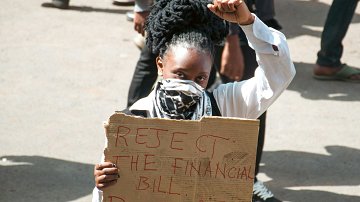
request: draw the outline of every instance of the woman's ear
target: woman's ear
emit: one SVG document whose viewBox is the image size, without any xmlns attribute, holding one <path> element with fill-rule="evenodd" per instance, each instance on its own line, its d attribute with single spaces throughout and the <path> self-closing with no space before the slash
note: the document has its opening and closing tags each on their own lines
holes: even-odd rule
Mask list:
<svg viewBox="0 0 360 202">
<path fill-rule="evenodd" d="M 164 66 L 162 58 L 159 56 L 156 58 L 156 63 L 158 71 L 158 75 L 161 76 L 163 75 L 163 66 Z"/>
</svg>

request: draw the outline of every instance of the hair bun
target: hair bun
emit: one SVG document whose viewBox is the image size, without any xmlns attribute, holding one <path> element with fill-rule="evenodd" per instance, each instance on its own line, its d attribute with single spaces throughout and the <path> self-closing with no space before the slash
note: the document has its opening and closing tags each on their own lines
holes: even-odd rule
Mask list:
<svg viewBox="0 0 360 202">
<path fill-rule="evenodd" d="M 219 18 L 208 9 L 207 4 L 211 2 L 207 0 L 159 0 L 154 5 L 147 20 L 146 26 L 147 36 L 146 42 L 149 48 L 156 54 L 160 52 L 172 38 L 176 34 L 193 30 L 204 33 L 211 39 L 214 44 L 218 44 L 223 41 L 228 32 L 228 26 L 226 22 Z"/>
</svg>

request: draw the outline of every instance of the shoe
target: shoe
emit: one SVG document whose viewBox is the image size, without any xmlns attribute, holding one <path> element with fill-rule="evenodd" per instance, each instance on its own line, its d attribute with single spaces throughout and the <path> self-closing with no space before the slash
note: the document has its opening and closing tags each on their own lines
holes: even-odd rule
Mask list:
<svg viewBox="0 0 360 202">
<path fill-rule="evenodd" d="M 343 64 L 342 63 L 341 68 L 339 71 L 332 75 L 319 75 L 313 74 L 313 77 L 316 79 L 321 80 L 325 80 L 329 81 L 330 80 L 334 80 L 348 82 L 356 83 L 360 83 L 360 79 L 351 79 L 351 76 L 358 75 L 360 75 L 360 69 L 349 66 L 345 64 Z"/>
<path fill-rule="evenodd" d="M 269 27 L 271 27 L 277 30 L 281 30 L 282 28 L 282 27 L 278 22 L 276 19 L 272 18 L 272 19 L 262 21 Z"/>
<path fill-rule="evenodd" d="M 261 181 L 257 180 L 254 184 L 253 189 L 253 195 L 252 202 L 281 202 L 280 200 L 276 199 L 272 193 Z"/>
<path fill-rule="evenodd" d="M 135 0 L 113 0 L 113 5 L 124 6 L 131 6 L 135 4 Z"/>
<path fill-rule="evenodd" d="M 134 11 L 129 11 L 127 12 L 126 13 L 126 19 L 131 22 L 135 21 L 134 20 Z"/>
<path fill-rule="evenodd" d="M 62 9 L 67 9 L 69 6 L 69 1 L 71 0 L 52 0 L 52 3 L 54 7 Z"/>
<path fill-rule="evenodd" d="M 141 50 L 144 48 L 145 44 L 145 37 L 140 34 L 139 34 L 133 39 L 135 40 L 133 40 L 136 46 Z"/>
</svg>

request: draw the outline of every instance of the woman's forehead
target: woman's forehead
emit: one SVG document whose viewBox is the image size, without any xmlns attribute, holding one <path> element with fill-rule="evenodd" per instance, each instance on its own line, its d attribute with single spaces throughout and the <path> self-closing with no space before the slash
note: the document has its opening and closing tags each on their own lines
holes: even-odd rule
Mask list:
<svg viewBox="0 0 360 202">
<path fill-rule="evenodd" d="M 183 63 L 196 58 L 200 58 L 203 60 L 207 58 L 209 58 L 211 61 L 210 53 L 209 53 L 202 51 L 201 51 L 194 47 L 189 47 L 178 45 L 170 48 L 170 50 L 167 55 L 168 56 L 171 58 L 167 58 L 173 60 L 173 62 L 178 63 Z"/>
<path fill-rule="evenodd" d="M 173 58 L 173 61 L 174 59 L 176 63 L 181 63 L 185 60 L 189 59 L 189 57 L 194 53 L 192 52 L 197 52 L 192 49 L 186 48 L 187 47 L 178 46 L 174 46 L 176 47 L 172 47 L 171 50 Z"/>
</svg>

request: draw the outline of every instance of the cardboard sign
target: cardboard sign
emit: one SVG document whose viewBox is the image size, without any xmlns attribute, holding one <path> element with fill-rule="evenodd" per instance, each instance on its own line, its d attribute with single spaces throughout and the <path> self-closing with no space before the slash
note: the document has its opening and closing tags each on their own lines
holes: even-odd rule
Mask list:
<svg viewBox="0 0 360 202">
<path fill-rule="evenodd" d="M 242 201 L 251 202 L 258 133 L 258 121 L 216 117 L 206 117 L 198 121 L 175 120 L 142 118 L 129 116 L 120 113 L 116 113 L 109 118 L 109 126 L 106 131 L 107 147 L 104 151 L 106 161 L 114 162 L 119 168 L 120 177 L 117 183 L 104 190 L 103 201 L 110 202 L 161 202 L 204 202 L 213 201 L 219 202 Z"/>
</svg>

